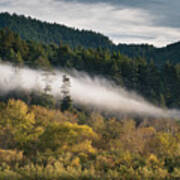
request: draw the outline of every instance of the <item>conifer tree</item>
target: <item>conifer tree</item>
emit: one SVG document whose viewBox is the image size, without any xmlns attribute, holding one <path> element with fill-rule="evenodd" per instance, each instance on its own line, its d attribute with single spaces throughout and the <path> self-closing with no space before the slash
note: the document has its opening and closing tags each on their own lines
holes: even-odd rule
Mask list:
<svg viewBox="0 0 180 180">
<path fill-rule="evenodd" d="M 63 81 L 63 83 L 61 87 L 62 98 L 61 107 L 61 111 L 63 112 L 67 110 L 71 110 L 72 108 L 72 100 L 70 94 L 70 90 L 71 84 L 70 86 L 70 81 L 69 77 L 66 76 L 68 75 L 63 75 L 62 83 Z"/>
<path fill-rule="evenodd" d="M 55 105 L 56 103 L 54 98 L 51 93 L 52 88 L 51 85 L 53 78 L 52 80 L 53 75 L 55 75 L 53 71 L 52 72 L 49 68 L 45 68 L 42 75 L 43 75 L 44 79 L 43 77 L 43 80 L 45 84 L 44 89 L 42 90 L 44 90 L 41 95 L 42 99 L 41 104 L 42 105 L 46 107 L 51 108 L 55 107 Z"/>
</svg>

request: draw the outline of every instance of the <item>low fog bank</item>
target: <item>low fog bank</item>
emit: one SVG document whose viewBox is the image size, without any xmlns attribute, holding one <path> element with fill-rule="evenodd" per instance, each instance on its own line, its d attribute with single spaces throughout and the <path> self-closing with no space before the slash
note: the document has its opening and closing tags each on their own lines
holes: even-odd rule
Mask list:
<svg viewBox="0 0 180 180">
<path fill-rule="evenodd" d="M 176 118 L 180 117 L 180 111 L 176 110 L 165 110 L 155 106 L 146 101 L 140 96 L 133 92 L 130 92 L 122 88 L 116 86 L 112 83 L 102 78 L 98 77 L 92 78 L 85 73 L 79 72 L 72 70 L 66 71 L 66 73 L 70 79 L 71 85 L 70 92 L 73 102 L 76 104 L 82 105 L 100 111 L 113 114 L 126 115 L 133 115 L 154 117 L 171 118 Z M 0 63 L 0 89 L 1 93 L 8 93 L 9 91 L 16 90 L 41 91 L 43 91 L 47 84 L 51 86 L 51 94 L 56 97 L 60 96 L 61 92 L 62 81 L 62 77 L 65 72 L 63 70 L 60 71 L 56 70 L 48 73 L 44 71 L 40 70 L 34 70 L 26 68 L 15 67 L 9 64 L 4 64 Z"/>
</svg>

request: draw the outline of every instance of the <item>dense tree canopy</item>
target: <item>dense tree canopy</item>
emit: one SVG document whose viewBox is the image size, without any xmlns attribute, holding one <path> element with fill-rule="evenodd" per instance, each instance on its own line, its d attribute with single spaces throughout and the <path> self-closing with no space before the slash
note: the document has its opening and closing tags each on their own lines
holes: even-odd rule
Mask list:
<svg viewBox="0 0 180 180">
<path fill-rule="evenodd" d="M 0 28 L 4 28 L 7 27 L 13 31 L 19 34 L 25 40 L 33 40 L 39 42 L 48 43 L 52 43 L 59 44 L 61 40 L 62 41 L 66 44 L 70 45 L 71 47 L 75 47 L 79 46 L 96 48 L 96 47 L 100 46 L 106 48 L 111 48 L 112 44 L 112 42 L 105 36 L 99 33 L 96 33 L 92 31 L 79 30 L 74 28 L 69 28 L 63 25 L 59 25 L 55 23 L 50 24 L 46 22 L 42 22 L 38 20 L 23 16 L 23 15 L 19 16 L 15 14 L 11 15 L 8 13 L 1 13 L 0 16 Z"/>
<path fill-rule="evenodd" d="M 133 44 L 129 45 L 125 44 L 121 44 L 116 45 L 107 37 L 101 34 L 92 31 L 80 30 L 74 28 L 70 28 L 66 26 L 54 23 L 50 23 L 44 22 L 28 17 L 21 15 L 20 16 L 15 14 L 11 15 L 8 13 L 0 13 L 0 29 L 7 27 L 14 32 L 19 34 L 22 39 L 31 41 L 32 40 L 36 42 L 50 44 L 54 44 L 58 45 L 63 43 L 66 44 L 72 48 L 82 47 L 85 48 L 97 48 L 108 49 L 112 52 L 114 51 L 119 52 L 119 51 L 123 54 L 131 58 L 136 58 L 141 57 L 145 58 L 149 63 L 152 58 L 156 65 L 160 65 L 164 64 L 168 60 L 174 64 L 178 63 L 180 58 L 179 48 L 180 46 L 180 42 L 175 43 L 167 46 L 168 47 L 157 48 L 151 45 L 145 44 L 139 45 Z"/>
<path fill-rule="evenodd" d="M 118 179 L 132 179 L 136 180 L 145 179 L 165 179 L 170 180 L 180 178 L 180 124 L 171 119 L 158 119 L 144 120 L 138 126 L 134 120 L 126 118 L 119 120 L 112 118 L 106 118 L 101 115 L 96 113 L 84 114 L 85 121 L 82 123 L 82 116 L 83 112 L 68 112 L 64 113 L 60 111 L 47 109 L 40 106 L 30 106 L 19 100 L 10 99 L 7 103 L 0 102 L 1 109 L 0 114 L 0 156 L 1 160 L 0 165 L 0 179 L 7 179 L 17 180 L 30 179 L 41 179 L 45 180 L 54 179 L 79 179 L 97 180 L 104 179 Z"/>
</svg>

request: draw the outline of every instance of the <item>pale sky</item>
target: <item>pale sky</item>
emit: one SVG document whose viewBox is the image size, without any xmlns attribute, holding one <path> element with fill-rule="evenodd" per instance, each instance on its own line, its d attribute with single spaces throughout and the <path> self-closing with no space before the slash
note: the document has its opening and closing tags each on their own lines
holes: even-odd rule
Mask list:
<svg viewBox="0 0 180 180">
<path fill-rule="evenodd" d="M 7 12 L 26 15 L 48 22 L 54 22 L 81 29 L 96 31 L 108 36 L 114 43 L 134 43 L 138 44 L 143 43 L 148 43 L 157 46 L 164 46 L 170 43 L 180 41 L 180 0 L 28 0 L 0 0 L 0 12 Z"/>
</svg>

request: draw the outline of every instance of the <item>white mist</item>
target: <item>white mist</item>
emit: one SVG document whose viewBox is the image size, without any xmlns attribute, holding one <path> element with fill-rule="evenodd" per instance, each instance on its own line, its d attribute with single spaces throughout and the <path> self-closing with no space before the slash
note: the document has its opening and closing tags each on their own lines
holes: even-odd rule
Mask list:
<svg viewBox="0 0 180 180">
<path fill-rule="evenodd" d="M 69 71 L 65 73 L 69 76 L 71 83 L 71 87 L 70 92 L 74 103 L 92 108 L 96 108 L 97 110 L 102 111 L 109 113 L 124 114 L 145 116 L 158 117 L 167 117 L 176 118 L 180 117 L 180 111 L 176 110 L 164 110 L 158 107 L 157 107 L 146 101 L 140 96 L 133 92 L 129 92 L 123 88 L 112 85 L 112 83 L 102 78 L 97 77 L 93 79 L 85 73 L 81 73 L 76 71 Z M 36 90 L 43 91 L 43 90 L 48 82 L 51 85 L 52 91 L 51 90 L 52 95 L 56 97 L 60 95 L 62 83 L 62 77 L 65 71 L 54 70 L 53 74 L 48 75 L 49 82 L 44 81 L 46 72 L 39 70 L 34 70 L 27 68 L 20 68 L 14 67 L 9 64 L 0 64 L 0 88 L 2 93 L 6 93 L 12 90 L 19 90 L 23 89 L 28 90 Z"/>
</svg>

